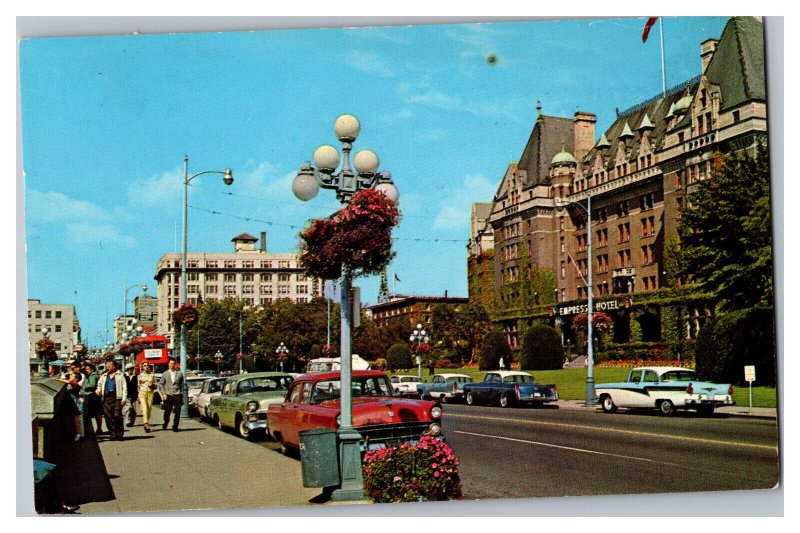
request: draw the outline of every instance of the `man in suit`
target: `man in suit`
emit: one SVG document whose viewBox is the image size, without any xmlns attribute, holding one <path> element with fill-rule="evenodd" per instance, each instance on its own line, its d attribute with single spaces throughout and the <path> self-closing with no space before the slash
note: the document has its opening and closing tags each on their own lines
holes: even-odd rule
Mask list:
<svg viewBox="0 0 800 533">
<path fill-rule="evenodd" d="M 126 414 L 127 422 L 127 427 L 133 427 L 136 419 L 136 411 L 135 407 L 138 399 L 138 382 L 137 377 L 134 373 L 134 365 L 131 363 L 127 363 L 125 369 L 125 376 L 127 388 L 127 400 L 126 404 L 128 409 Z"/>
<path fill-rule="evenodd" d="M 125 405 L 127 397 L 127 383 L 125 378 L 116 368 L 116 364 L 113 360 L 109 360 L 106 364 L 107 371 L 100 377 L 95 393 L 102 398 L 103 404 L 103 410 L 107 427 L 111 433 L 111 440 L 123 440 L 124 430 L 124 424 L 122 412 L 122 407 Z"/>
<path fill-rule="evenodd" d="M 169 424 L 171 414 L 175 413 L 172 426 L 172 431 L 179 431 L 178 427 L 180 418 L 180 412 L 183 401 L 183 388 L 184 382 L 182 372 L 176 368 L 176 364 L 174 360 L 170 360 L 168 364 L 168 370 L 162 374 L 160 384 L 165 397 L 164 402 L 164 419 L 162 429 L 166 430 Z"/>
</svg>

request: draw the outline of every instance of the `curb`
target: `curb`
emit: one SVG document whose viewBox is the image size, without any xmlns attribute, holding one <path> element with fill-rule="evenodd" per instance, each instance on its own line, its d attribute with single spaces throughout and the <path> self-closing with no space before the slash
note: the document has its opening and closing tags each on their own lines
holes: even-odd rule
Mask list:
<svg viewBox="0 0 800 533">
<path fill-rule="evenodd" d="M 777 411 L 773 414 L 759 413 L 749 413 L 739 411 L 735 412 L 715 410 L 715 414 L 721 414 L 730 417 L 745 418 L 771 420 L 778 420 Z M 560 400 L 555 404 L 560 408 L 575 410 L 598 410 L 600 409 L 598 405 L 587 406 L 580 400 Z M 768 408 L 755 408 L 758 409 L 770 409 Z"/>
</svg>

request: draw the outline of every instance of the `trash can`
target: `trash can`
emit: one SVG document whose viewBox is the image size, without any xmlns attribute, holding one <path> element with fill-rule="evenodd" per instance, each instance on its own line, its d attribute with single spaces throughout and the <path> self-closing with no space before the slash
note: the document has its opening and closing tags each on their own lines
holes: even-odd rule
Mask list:
<svg viewBox="0 0 800 533">
<path fill-rule="evenodd" d="M 304 487 L 317 488 L 336 486 L 341 484 L 340 478 L 336 431 L 328 428 L 316 428 L 299 432 L 299 444 L 301 460 L 301 467 Z"/>
</svg>

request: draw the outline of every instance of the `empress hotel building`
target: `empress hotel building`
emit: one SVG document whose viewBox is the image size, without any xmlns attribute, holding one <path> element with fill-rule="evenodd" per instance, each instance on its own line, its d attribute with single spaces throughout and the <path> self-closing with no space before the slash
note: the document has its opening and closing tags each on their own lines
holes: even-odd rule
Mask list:
<svg viewBox="0 0 800 533">
<path fill-rule="evenodd" d="M 547 116 L 538 104 L 538 116 L 520 159 L 507 167 L 493 201 L 474 206 L 468 264 L 470 300 L 492 304 L 494 321 L 503 328 L 512 347 L 520 344 L 520 332 L 535 320 L 548 319 L 562 330 L 565 340 L 575 339 L 570 327 L 571 318 L 585 306 L 589 291 L 607 308 L 614 321 L 614 342 L 658 342 L 670 338 L 693 339 L 704 318 L 713 312 L 713 300 L 681 288 L 681 280 L 671 274 L 664 256 L 678 239 L 678 217 L 689 193 L 710 176 L 716 153 L 755 149 L 757 137 L 767 135 L 763 21 L 756 18 L 731 18 L 719 39 L 709 39 L 700 44 L 699 75 L 660 96 L 618 113 L 613 125 L 596 137 L 594 113 L 578 111 L 571 117 Z M 551 272 L 548 282 L 523 288 L 537 272 Z M 591 227 L 587 227 L 586 205 L 591 195 Z M 593 287 L 587 287 L 588 269 L 593 268 Z M 588 241 L 592 238 L 592 258 L 588 254 Z"/>
<path fill-rule="evenodd" d="M 321 280 L 307 276 L 304 270 L 299 266 L 296 253 L 267 253 L 266 232 L 261 232 L 260 247 L 256 248 L 257 238 L 245 233 L 232 238 L 234 248 L 232 252 L 193 252 L 187 253 L 187 303 L 197 304 L 200 300 L 232 298 L 241 299 L 245 306 L 266 306 L 278 299 L 290 299 L 296 302 L 309 302 L 311 298 L 322 294 L 323 288 Z M 158 261 L 155 277 L 158 295 L 157 332 L 167 337 L 171 342 L 175 334 L 171 318 L 173 311 L 179 307 L 181 272 L 181 253 L 166 253 Z"/>
</svg>

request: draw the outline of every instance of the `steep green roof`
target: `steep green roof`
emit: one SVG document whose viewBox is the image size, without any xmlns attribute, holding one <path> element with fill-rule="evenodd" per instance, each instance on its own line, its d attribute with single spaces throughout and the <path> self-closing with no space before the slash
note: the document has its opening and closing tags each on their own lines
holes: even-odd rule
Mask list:
<svg viewBox="0 0 800 533">
<path fill-rule="evenodd" d="M 711 82 L 720 86 L 721 97 L 720 112 L 732 108 L 751 100 L 766 102 L 764 42 L 763 22 L 753 17 L 733 17 L 728 21 L 712 58 L 706 70 L 706 75 Z"/>
</svg>

